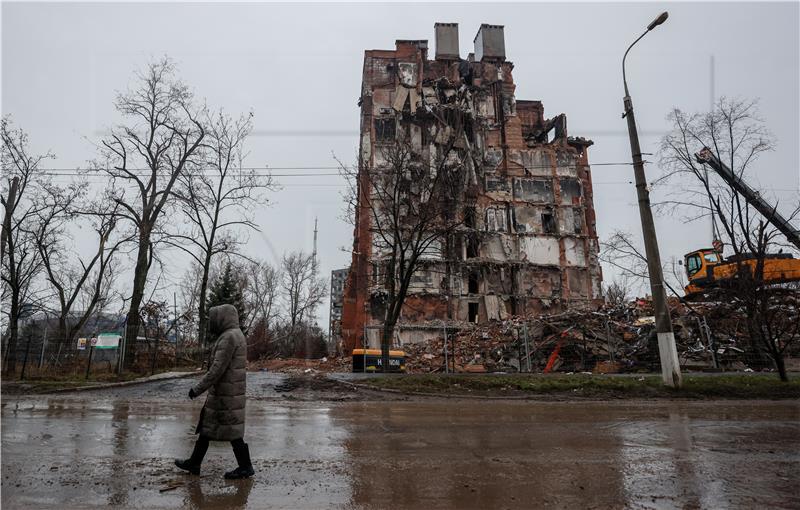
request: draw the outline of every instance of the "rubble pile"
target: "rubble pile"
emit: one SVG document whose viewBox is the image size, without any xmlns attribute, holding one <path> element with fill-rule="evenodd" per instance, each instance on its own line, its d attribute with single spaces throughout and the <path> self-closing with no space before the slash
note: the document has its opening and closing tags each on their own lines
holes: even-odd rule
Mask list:
<svg viewBox="0 0 800 510">
<path fill-rule="evenodd" d="M 449 333 L 446 347 L 443 336 L 424 343 L 405 345 L 407 372 L 444 372 L 446 359 L 449 372 L 575 372 L 592 371 L 596 373 L 645 371 L 659 370 L 659 358 L 652 304 L 649 300 L 637 300 L 623 306 L 602 308 L 596 311 L 572 310 L 559 314 L 530 317 L 514 317 Z M 676 300 L 670 304 L 676 341 L 681 364 L 688 368 L 746 368 L 745 341 L 741 334 L 731 334 L 727 331 L 736 331 L 737 314 L 729 310 L 721 314 L 719 304 L 693 305 L 690 309 Z"/>
<path fill-rule="evenodd" d="M 263 359 L 256 361 L 251 361 L 247 363 L 247 371 L 263 371 L 276 372 L 290 374 L 305 374 L 339 372 L 349 372 L 351 369 L 351 361 L 350 357 L 325 357 L 320 359 L 278 358 Z"/>
<path fill-rule="evenodd" d="M 596 310 L 572 309 L 557 314 L 508 317 L 479 325 L 462 323 L 439 326 L 443 335 L 424 342 L 406 343 L 401 347 L 406 355 L 406 371 L 412 373 L 447 372 L 584 372 L 603 373 L 659 371 L 660 366 L 653 305 L 649 299 L 639 299 L 622 305 L 602 307 Z M 671 297 L 668 301 L 680 363 L 684 369 L 758 370 L 772 365 L 753 353 L 741 304 L 732 302 L 685 303 Z M 352 371 L 351 356 L 314 359 L 278 358 L 248 362 L 248 371 L 264 370 L 292 374 L 307 374 Z M 797 317 L 800 297 L 792 293 L 783 300 L 789 317 Z M 795 342 L 786 353 L 788 357 L 800 357 L 800 342 Z M 447 342 L 443 339 L 446 328 Z"/>
</svg>

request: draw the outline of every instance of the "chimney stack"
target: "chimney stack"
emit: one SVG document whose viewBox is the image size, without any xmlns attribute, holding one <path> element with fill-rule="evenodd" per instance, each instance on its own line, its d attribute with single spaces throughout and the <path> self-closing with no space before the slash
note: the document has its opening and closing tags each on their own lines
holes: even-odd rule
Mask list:
<svg viewBox="0 0 800 510">
<path fill-rule="evenodd" d="M 459 50 L 458 27 L 458 23 L 435 23 L 435 59 L 438 60 L 442 59 L 447 60 L 460 60 Z"/>
<path fill-rule="evenodd" d="M 476 61 L 482 61 L 486 59 L 503 62 L 505 59 L 504 26 L 498 25 L 482 24 L 477 34 L 474 39 L 474 52 Z"/>
</svg>

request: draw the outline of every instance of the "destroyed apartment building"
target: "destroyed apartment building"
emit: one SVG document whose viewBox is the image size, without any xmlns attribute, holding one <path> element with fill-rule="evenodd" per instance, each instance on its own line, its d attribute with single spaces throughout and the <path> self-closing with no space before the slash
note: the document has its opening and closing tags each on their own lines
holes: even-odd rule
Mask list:
<svg viewBox="0 0 800 510">
<path fill-rule="evenodd" d="M 361 134 L 357 182 L 359 187 L 351 267 L 344 288 L 341 330 L 344 350 L 379 346 L 385 311 L 374 302 L 387 282 L 378 276 L 384 254 L 378 247 L 375 219 L 366 203 L 370 192 L 368 173 L 384 164 L 384 148 L 404 136 L 423 159 L 441 151 L 454 118 L 463 124 L 463 136 L 450 146 L 466 164 L 460 225 L 424 255 L 425 263 L 415 272 L 395 332 L 395 346 L 424 341 L 441 336 L 444 328 L 454 330 L 514 315 L 530 315 L 596 307 L 601 304 L 601 273 L 587 149 L 593 141 L 568 135 L 565 114 L 546 118 L 541 100 L 516 100 L 512 63 L 506 60 L 503 26 L 482 24 L 474 40 L 474 51 L 465 60 L 460 58 L 457 23 L 435 24 L 435 58 L 429 61 L 427 40 L 397 40 L 395 50 L 369 50 L 365 52 L 361 96 Z"/>
</svg>

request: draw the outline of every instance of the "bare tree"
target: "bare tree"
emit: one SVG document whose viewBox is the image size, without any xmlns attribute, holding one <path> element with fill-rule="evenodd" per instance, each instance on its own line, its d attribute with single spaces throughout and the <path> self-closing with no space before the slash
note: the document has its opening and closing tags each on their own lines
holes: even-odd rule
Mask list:
<svg viewBox="0 0 800 510">
<path fill-rule="evenodd" d="M 185 271 L 177 283 L 179 289 L 177 293 L 179 300 L 180 314 L 184 328 L 181 331 L 181 336 L 186 338 L 197 333 L 198 315 L 198 306 L 200 282 L 202 275 L 202 268 L 195 262 L 191 262 L 189 267 Z M 195 336 L 194 340 L 198 340 Z"/>
<path fill-rule="evenodd" d="M 117 221 L 116 212 L 118 205 L 100 202 L 83 206 L 79 203 L 87 188 L 78 182 L 64 188 L 46 186 L 38 199 L 42 207 L 38 214 L 38 223 L 35 233 L 35 244 L 45 270 L 45 279 L 53 289 L 58 305 L 56 312 L 58 317 L 58 340 L 69 346 L 96 310 L 103 307 L 109 298 L 110 288 L 114 281 L 114 256 L 122 244 L 130 239 L 122 237 L 112 238 Z M 71 254 L 77 251 L 75 245 L 68 243 L 71 239 L 69 228 L 82 218 L 86 221 L 95 233 L 97 241 L 96 247 L 88 257 Z M 79 313 L 76 306 L 82 307 Z"/>
<path fill-rule="evenodd" d="M 737 177 L 745 180 L 762 153 L 774 150 L 774 141 L 759 115 L 756 100 L 748 101 L 722 97 L 711 112 L 687 114 L 677 108 L 672 111 L 668 118 L 673 125 L 672 131 L 662 139 L 659 155 L 663 174 L 652 185 L 672 184 L 675 191 L 669 193 L 667 200 L 659 202 L 658 207 L 683 215 L 690 222 L 700 218 L 711 217 L 716 235 L 724 237 L 730 249 L 737 253 L 744 251 L 754 252 L 756 247 L 752 234 L 761 218 L 747 200 L 696 159 L 695 154 L 704 147 L 709 147 L 720 161 L 725 162 Z"/>
<path fill-rule="evenodd" d="M 136 255 L 129 309 L 127 316 L 126 363 L 133 363 L 135 359 L 136 338 L 139 332 L 140 318 L 139 309 L 142 303 L 149 270 L 154 258 L 154 245 L 159 240 L 157 234 L 162 214 L 174 198 L 172 193 L 180 177 L 190 168 L 198 165 L 197 157 L 205 134 L 200 111 L 193 105 L 192 94 L 187 87 L 175 77 L 175 66 L 168 58 L 149 64 L 144 72 L 137 75 L 138 83 L 133 89 L 118 95 L 115 105 L 117 110 L 129 123 L 114 129 L 109 137 L 102 141 L 102 155 L 106 160 L 101 168 L 112 178 L 112 184 L 108 199 L 119 206 L 119 217 L 130 223 L 136 244 Z"/>
<path fill-rule="evenodd" d="M 19 334 L 19 321 L 24 314 L 23 305 L 36 308 L 40 290 L 33 284 L 42 271 L 42 261 L 37 255 L 35 244 L 35 233 L 38 226 L 38 213 L 45 207 L 35 199 L 46 179 L 39 165 L 44 161 L 54 158 L 53 153 L 34 154 L 30 152 L 28 135 L 21 129 L 13 127 L 9 118 L 4 116 L 0 130 L 2 141 L 0 156 L 4 179 L 4 189 L 1 197 L 5 218 L 3 225 L 4 255 L 2 262 L 2 299 L 7 305 L 3 307 L 8 320 L 5 361 L 5 371 L 12 374 L 16 368 L 16 353 Z M 16 196 L 11 200 L 7 195 L 13 179 L 17 179 Z"/>
<path fill-rule="evenodd" d="M 284 292 L 283 296 L 287 323 L 291 332 L 299 325 L 312 318 L 317 308 L 327 295 L 328 290 L 326 280 L 318 275 L 318 265 L 314 256 L 301 252 L 292 252 L 283 256 L 281 267 L 281 287 Z"/>
<path fill-rule="evenodd" d="M 161 339 L 166 340 L 169 334 L 178 327 L 178 320 L 172 321 L 171 324 L 167 324 L 169 315 L 169 306 L 166 301 L 150 300 L 143 304 L 140 311 L 143 327 L 143 332 L 149 348 L 149 359 L 151 376 L 156 371 Z"/>
<path fill-rule="evenodd" d="M 173 193 L 179 200 L 180 206 L 190 225 L 191 231 L 170 235 L 165 242 L 189 254 L 202 269 L 198 293 L 198 334 L 200 345 L 204 343 L 207 326 L 206 296 L 211 268 L 215 256 L 222 253 L 236 253 L 238 247 L 246 241 L 241 230 L 259 230 L 253 219 L 253 212 L 256 205 L 266 204 L 265 191 L 272 188 L 272 178 L 243 168 L 244 144 L 252 128 L 252 114 L 234 119 L 220 111 L 214 116 L 207 116 L 205 121 L 207 133 L 203 146 L 203 164 L 194 171 L 183 173 Z"/>
<path fill-rule="evenodd" d="M 244 296 L 247 308 L 250 312 L 247 325 L 248 357 L 255 359 L 267 355 L 284 353 L 289 349 L 281 349 L 289 345 L 288 338 L 282 338 L 279 334 L 280 309 L 279 294 L 281 287 L 282 275 L 279 268 L 276 268 L 265 261 L 245 261 L 242 273 L 247 274 Z"/>
<path fill-rule="evenodd" d="M 368 168 L 367 162 L 362 161 L 357 173 L 340 164 L 350 184 L 349 210 L 367 216 L 360 221 L 368 221 L 374 238 L 373 267 L 377 267 L 377 277 L 384 285 L 375 297 L 385 311 L 381 337 L 382 365 L 386 371 L 389 366 L 389 350 L 392 344 L 395 327 L 401 316 L 412 278 L 417 271 L 427 263 L 425 255 L 438 248 L 442 253 L 451 236 L 465 220 L 464 206 L 473 196 L 464 190 L 475 184 L 475 164 L 469 141 L 464 129 L 464 118 L 459 115 L 451 115 L 441 120 L 437 130 L 439 143 L 427 147 L 415 146 L 409 130 L 403 130 L 392 142 L 379 147 L 380 158 L 376 168 Z M 457 145 L 463 150 L 454 150 Z"/>
<path fill-rule="evenodd" d="M 247 276 L 247 280 L 245 288 L 245 298 L 250 313 L 248 330 L 252 329 L 256 324 L 260 324 L 267 329 L 274 326 L 279 317 L 278 294 L 282 277 L 281 271 L 265 261 L 249 261 L 245 264 L 244 271 Z"/>
<path fill-rule="evenodd" d="M 764 353 L 769 357 L 783 380 L 787 380 L 783 356 L 788 346 L 800 337 L 799 329 L 787 324 L 773 312 L 789 306 L 781 304 L 797 300 L 797 289 L 773 285 L 764 279 L 764 265 L 776 249 L 785 249 L 779 231 L 757 212 L 747 198 L 697 161 L 695 154 L 705 147 L 709 148 L 715 157 L 729 167 L 737 178 L 747 181 L 761 154 L 774 149 L 774 140 L 758 113 L 757 101 L 721 98 L 711 112 L 689 115 L 676 108 L 669 116 L 674 128 L 661 140 L 660 161 L 665 173 L 656 183 L 673 183 L 679 189 L 664 204 L 674 211 L 687 213 L 689 221 L 703 217 L 711 217 L 717 238 L 724 242 L 725 249 L 730 253 L 727 262 L 737 264 L 736 277 L 724 282 L 718 290 L 722 301 L 737 303 L 744 313 L 752 349 L 755 354 Z M 793 208 L 789 220 L 795 219 L 800 208 L 800 200 Z"/>
<path fill-rule="evenodd" d="M 600 260 L 613 267 L 618 271 L 628 290 L 645 287 L 649 277 L 647 262 L 646 256 L 630 232 L 618 230 L 613 232 L 606 240 L 600 243 Z M 675 269 L 676 260 L 672 259 L 662 270 L 664 277 L 664 283 L 667 288 L 675 297 L 682 298 L 683 292 L 682 277 Z"/>
<path fill-rule="evenodd" d="M 737 266 L 737 278 L 722 288 L 722 294 L 734 307 L 743 313 L 751 344 L 769 357 L 777 370 L 781 381 L 788 381 L 784 357 L 788 348 L 800 339 L 800 312 L 797 305 L 800 301 L 800 292 L 796 285 L 780 285 L 770 286 L 764 279 L 765 260 L 770 256 L 771 246 L 775 246 L 778 231 L 761 220 L 751 236 L 751 242 L 756 250 L 742 256 L 733 256 Z M 745 264 L 745 257 L 755 260 L 755 266 Z M 756 364 L 761 361 L 756 357 Z"/>
<path fill-rule="evenodd" d="M 605 288 L 605 300 L 608 305 L 612 307 L 620 307 L 626 305 L 632 296 L 632 287 L 629 276 L 623 275 L 622 277 L 616 278 L 609 284 Z"/>
<path fill-rule="evenodd" d="M 674 294 L 687 286 L 688 280 L 683 264 L 683 260 L 680 256 L 671 255 L 665 265 L 665 269 L 669 270 L 662 273 L 669 275 L 665 279 L 667 285 L 673 285 L 676 290 L 672 290 Z M 681 297 L 678 293 L 676 297 Z"/>
</svg>

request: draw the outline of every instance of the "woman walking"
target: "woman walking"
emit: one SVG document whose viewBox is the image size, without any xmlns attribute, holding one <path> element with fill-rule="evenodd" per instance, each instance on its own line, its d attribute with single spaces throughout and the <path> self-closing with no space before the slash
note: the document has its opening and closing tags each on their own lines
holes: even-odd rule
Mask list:
<svg viewBox="0 0 800 510">
<path fill-rule="evenodd" d="M 246 340 L 239 326 L 238 312 L 233 305 L 226 304 L 210 308 L 209 313 L 210 333 L 218 336 L 214 346 L 210 368 L 197 385 L 189 390 L 189 398 L 193 399 L 208 390 L 208 395 L 200 415 L 200 419 L 195 432 L 199 435 L 190 458 L 185 460 L 175 459 L 176 466 L 195 475 L 199 475 L 202 462 L 211 441 L 230 441 L 238 464 L 237 468 L 224 474 L 225 479 L 238 479 L 252 477 L 254 473 L 247 444 L 243 440 L 245 425 L 246 383 Z"/>
</svg>

